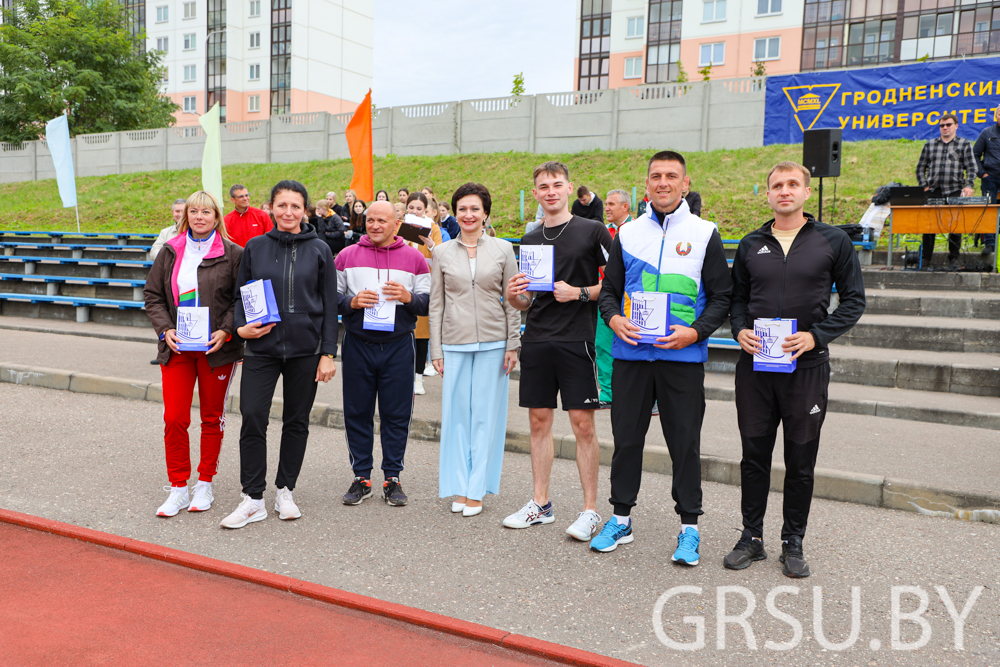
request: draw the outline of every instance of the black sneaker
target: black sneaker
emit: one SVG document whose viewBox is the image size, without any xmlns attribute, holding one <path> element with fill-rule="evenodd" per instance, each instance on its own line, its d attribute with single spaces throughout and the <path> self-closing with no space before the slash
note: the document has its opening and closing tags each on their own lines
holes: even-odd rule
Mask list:
<svg viewBox="0 0 1000 667">
<path fill-rule="evenodd" d="M 740 539 L 730 553 L 724 557 L 723 566 L 728 569 L 739 570 L 749 567 L 755 561 L 765 560 L 767 556 L 762 540 L 754 540 L 748 530 L 744 530 Z"/>
<path fill-rule="evenodd" d="M 343 503 L 346 505 L 357 505 L 361 504 L 363 500 L 372 496 L 372 486 L 370 480 L 360 477 L 355 477 L 353 482 L 347 493 L 343 497 Z"/>
<path fill-rule="evenodd" d="M 782 572 L 785 576 L 792 578 L 803 578 L 811 576 L 810 569 L 803 555 L 802 541 L 801 537 L 795 536 L 791 536 L 782 546 L 782 553 L 779 559 L 783 565 Z"/>
<path fill-rule="evenodd" d="M 408 499 L 402 489 L 398 477 L 391 477 L 385 481 L 383 487 L 384 499 L 386 503 L 392 506 L 403 506 L 407 504 Z"/>
</svg>

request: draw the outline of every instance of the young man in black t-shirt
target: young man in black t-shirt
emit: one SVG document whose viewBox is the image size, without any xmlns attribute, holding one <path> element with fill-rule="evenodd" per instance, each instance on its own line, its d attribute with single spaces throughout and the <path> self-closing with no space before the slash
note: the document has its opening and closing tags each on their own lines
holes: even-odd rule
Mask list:
<svg viewBox="0 0 1000 667">
<path fill-rule="evenodd" d="M 606 263 L 613 239 L 602 223 L 572 215 L 566 206 L 573 187 L 564 164 L 548 161 L 535 169 L 533 194 L 545 211 L 544 224 L 523 237 L 520 246 L 553 245 L 555 288 L 553 292 L 530 292 L 526 290 L 529 281 L 523 272 L 513 277 L 508 284 L 506 297 L 516 309 L 528 312 L 521 352 L 520 407 L 529 408 L 534 495 L 522 509 L 506 518 L 502 524 L 511 528 L 525 528 L 532 525 L 552 523 L 555 515 L 549 497 L 549 482 L 554 453 L 552 427 L 557 394 L 561 395 L 563 409 L 567 411 L 576 439 L 576 457 L 584 494 L 584 510 L 565 532 L 581 541 L 589 540 L 601 524 L 601 518 L 596 512 L 599 448 L 594 425 L 594 412 L 600 405 L 594 346 L 597 311 L 596 300 L 601 288 L 600 270 Z"/>
</svg>

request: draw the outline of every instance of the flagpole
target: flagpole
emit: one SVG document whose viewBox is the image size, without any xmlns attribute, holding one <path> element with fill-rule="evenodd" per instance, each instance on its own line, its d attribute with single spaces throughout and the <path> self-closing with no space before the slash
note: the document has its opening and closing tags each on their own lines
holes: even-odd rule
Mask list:
<svg viewBox="0 0 1000 667">
<path fill-rule="evenodd" d="M 76 215 L 76 219 L 78 235 L 81 231 L 80 227 L 79 210 L 78 205 L 79 204 L 75 205 Z"/>
</svg>

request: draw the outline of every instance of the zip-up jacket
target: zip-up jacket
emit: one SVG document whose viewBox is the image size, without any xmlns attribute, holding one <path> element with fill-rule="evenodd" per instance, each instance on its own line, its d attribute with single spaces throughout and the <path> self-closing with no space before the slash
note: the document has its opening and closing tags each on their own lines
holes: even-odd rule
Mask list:
<svg viewBox="0 0 1000 667">
<path fill-rule="evenodd" d="M 417 316 L 428 316 L 430 284 L 430 274 L 426 259 L 419 251 L 409 246 L 402 237 L 397 236 L 389 246 L 380 248 L 375 246 L 365 234 L 357 243 L 346 248 L 337 255 L 336 264 L 338 277 L 339 307 L 346 330 L 350 334 L 370 343 L 382 343 L 396 340 L 413 332 L 417 321 Z M 388 280 L 400 283 L 411 293 L 411 301 L 406 304 L 398 303 L 395 309 L 394 329 L 389 331 L 363 329 L 364 309 L 355 310 L 350 305 L 352 298 L 365 289 L 376 290 Z"/>
<path fill-rule="evenodd" d="M 599 298 L 599 311 L 607 324 L 614 315 L 628 316 L 631 310 L 630 295 L 634 292 L 662 292 L 671 294 L 670 324 L 693 327 L 698 333 L 698 342 L 679 350 L 663 350 L 647 342 L 632 346 L 615 337 L 612 346 L 612 358 L 624 360 L 663 360 L 703 364 L 707 359 L 707 338 L 724 323 L 729 310 L 732 284 L 721 238 L 714 224 L 691 214 L 687 202 L 681 199 L 679 207 L 669 214 L 658 212 L 650 205 L 640 217 L 620 227 L 614 239 Z"/>
<path fill-rule="evenodd" d="M 773 218 L 757 230 L 746 235 L 739 244 L 732 270 L 734 288 L 730 319 L 733 338 L 737 338 L 740 331 L 753 328 L 754 319 L 784 318 L 797 320 L 797 331 L 812 333 L 816 347 L 797 358 L 797 368 L 808 368 L 827 363 L 829 359 L 828 345 L 835 339 L 850 330 L 863 314 L 866 303 L 862 271 L 853 243 L 844 231 L 817 221 L 807 213 L 807 221 L 795 237 L 786 256 L 781 245 L 771 233 Z M 835 283 L 840 303 L 832 313 L 828 313 L 832 287 Z M 743 350 L 740 361 L 748 362 L 753 358 Z"/>
<path fill-rule="evenodd" d="M 281 320 L 269 333 L 260 338 L 246 340 L 247 355 L 269 356 L 285 359 L 320 354 L 336 355 L 338 337 L 337 304 L 337 276 L 332 253 L 326 243 L 318 238 L 312 225 L 302 222 L 300 233 L 282 232 L 276 227 L 262 236 L 251 238 L 245 247 L 239 274 L 239 286 L 261 279 L 270 279 Z M 247 323 L 242 298 L 236 297 L 236 329 Z"/>
<path fill-rule="evenodd" d="M 1000 121 L 983 130 L 974 144 L 973 151 L 978 170 L 978 175 L 981 179 L 985 174 L 989 174 L 990 178 L 996 180 L 1000 179 Z"/>
<path fill-rule="evenodd" d="M 238 299 L 238 276 L 243 248 L 222 238 L 221 234 L 216 233 L 211 247 L 197 269 L 199 294 L 203 305 L 209 308 L 210 332 L 221 330 L 231 335 L 217 352 L 207 355 L 208 361 L 213 368 L 237 361 L 243 357 L 243 341 L 235 335 L 234 314 L 234 299 Z M 175 291 L 176 277 L 185 248 L 186 240 L 185 234 L 167 241 L 151 267 L 143 290 L 147 314 L 158 336 L 170 329 L 176 329 L 177 311 L 179 296 Z M 164 339 L 159 339 L 157 360 L 162 366 L 168 362 L 172 353 Z"/>
</svg>

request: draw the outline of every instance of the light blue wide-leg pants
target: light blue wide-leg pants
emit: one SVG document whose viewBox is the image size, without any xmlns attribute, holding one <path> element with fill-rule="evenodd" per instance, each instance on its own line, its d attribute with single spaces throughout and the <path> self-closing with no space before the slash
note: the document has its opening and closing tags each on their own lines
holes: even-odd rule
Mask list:
<svg viewBox="0 0 1000 667">
<path fill-rule="evenodd" d="M 505 348 L 473 352 L 444 351 L 444 362 L 442 424 L 440 450 L 439 497 L 464 496 L 471 500 L 482 500 L 486 494 L 498 494 L 501 477 L 506 431 L 509 377 L 504 373 L 503 364 Z"/>
</svg>

